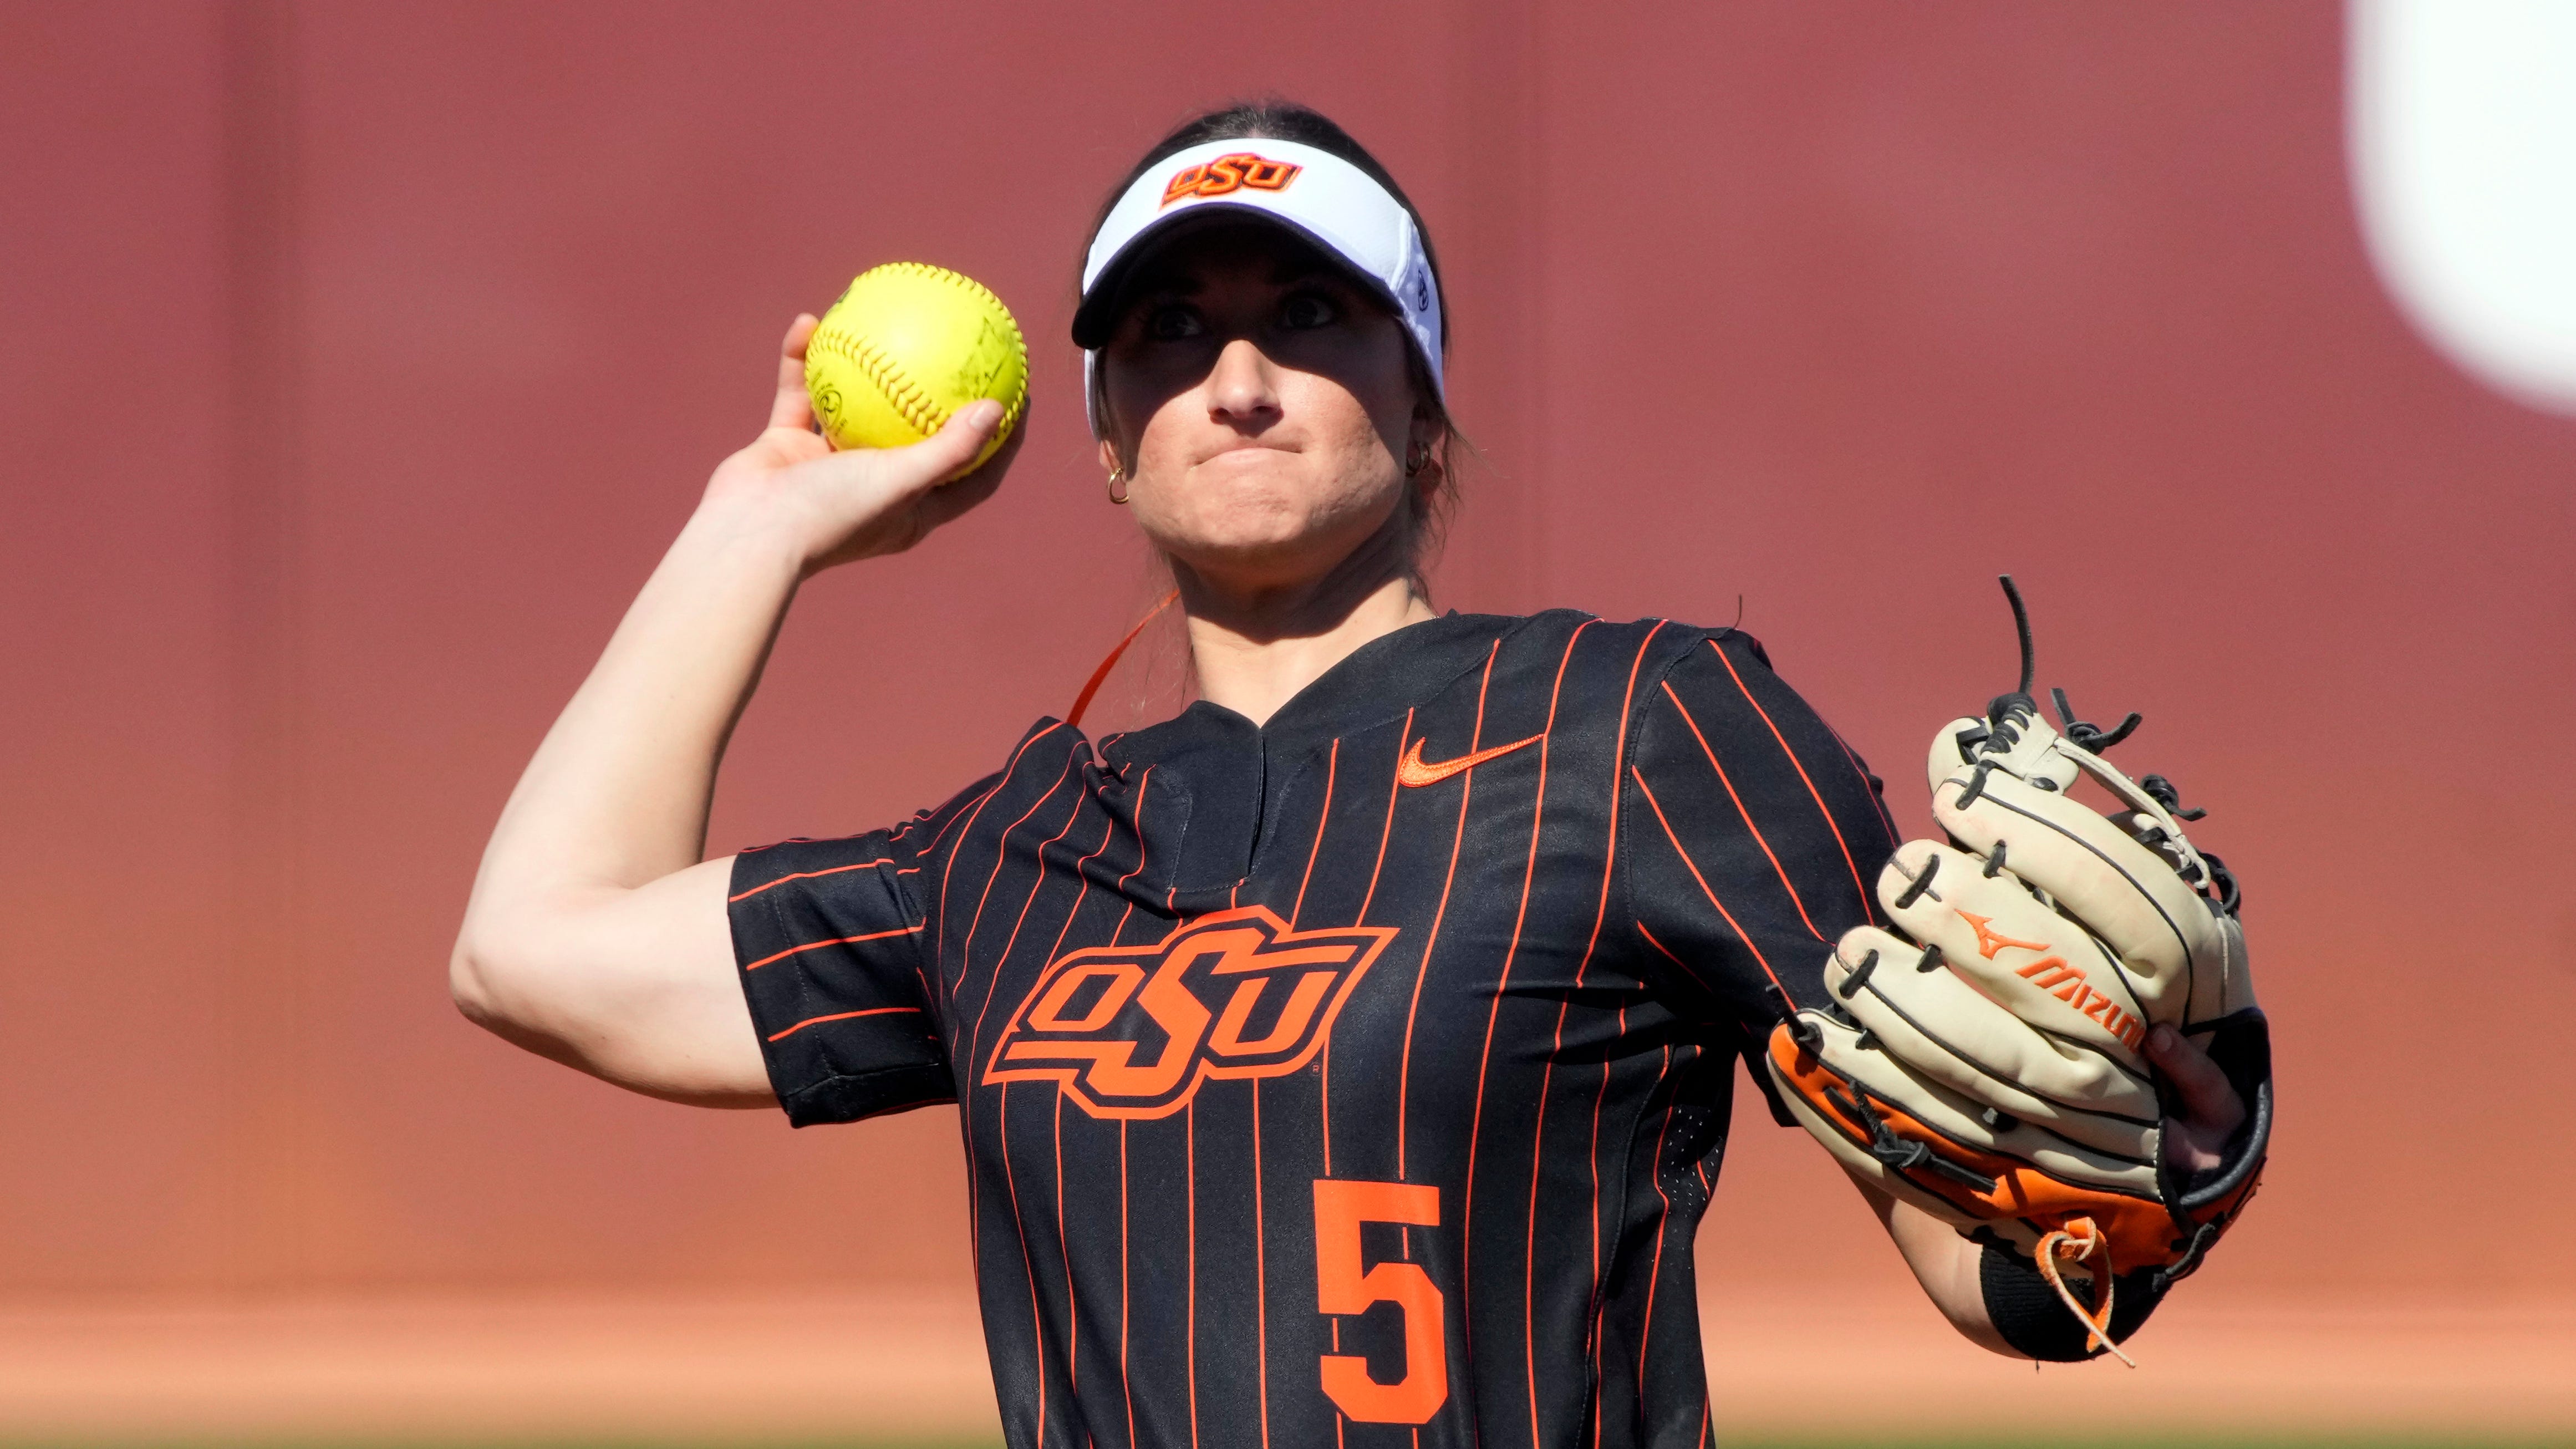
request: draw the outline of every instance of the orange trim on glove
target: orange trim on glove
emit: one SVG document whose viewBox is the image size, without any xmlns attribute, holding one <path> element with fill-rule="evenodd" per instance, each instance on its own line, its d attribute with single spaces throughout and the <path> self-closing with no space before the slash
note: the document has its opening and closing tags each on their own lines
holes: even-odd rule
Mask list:
<svg viewBox="0 0 2576 1449">
<path fill-rule="evenodd" d="M 2188 1255 L 2199 1222 L 2226 1222 L 2251 1194 L 2260 1174 L 2185 1225 L 2162 1203 L 2066 1182 L 2021 1159 L 1959 1143 L 1872 1092 L 1867 1105 L 1896 1137 L 1923 1144 L 1952 1162 L 1994 1180 L 1993 1189 L 1981 1192 L 1943 1174 L 1925 1169 L 1894 1169 L 1910 1187 L 1943 1200 L 1966 1218 L 1985 1220 L 2019 1219 L 2040 1235 L 2068 1231 L 2080 1220 L 2091 1225 L 2085 1237 L 2102 1243 L 2108 1260 L 2128 1269 L 2175 1266 Z M 1859 1087 L 1798 1045 L 1785 1025 L 1773 1031 L 1767 1048 L 1778 1075 L 1818 1115 L 1864 1149 L 1874 1138 L 1870 1127 L 1842 1105 Z"/>
</svg>

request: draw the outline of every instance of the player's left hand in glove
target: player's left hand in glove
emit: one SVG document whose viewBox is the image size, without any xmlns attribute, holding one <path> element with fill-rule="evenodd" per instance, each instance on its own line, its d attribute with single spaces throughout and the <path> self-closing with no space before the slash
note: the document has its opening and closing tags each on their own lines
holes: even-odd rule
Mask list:
<svg viewBox="0 0 2576 1449">
<path fill-rule="evenodd" d="M 1845 934 L 1824 973 L 1831 1003 L 1803 1003 L 1771 1036 L 1767 1066 L 1792 1113 L 1856 1175 L 1984 1243 L 2029 1258 L 2097 1342 L 2109 1348 L 2112 1280 L 2146 1271 L 2154 1295 L 2192 1270 L 2253 1194 L 2267 1145 L 2272 1103 L 2267 1030 L 2250 988 L 2233 878 L 2183 835 L 2173 790 L 2155 775 L 2138 785 L 2100 757 L 2135 721 L 2107 734 L 2069 719 L 2064 733 L 2044 725 L 2030 697 L 2024 689 L 1996 699 L 1986 718 L 1954 720 L 1935 737 L 1929 764 L 1935 816 L 1956 845 L 1909 841 L 1882 871 L 1877 891 L 1897 931 L 1864 925 Z M 2148 1058 L 2149 1033 L 2162 1024 L 2208 1052 L 2243 1102 L 2242 1122 L 2214 1153 L 2176 1151 L 2180 1092 Z M 2067 796 L 2080 774 L 2091 774 L 2124 807 L 2109 819 Z"/>
</svg>

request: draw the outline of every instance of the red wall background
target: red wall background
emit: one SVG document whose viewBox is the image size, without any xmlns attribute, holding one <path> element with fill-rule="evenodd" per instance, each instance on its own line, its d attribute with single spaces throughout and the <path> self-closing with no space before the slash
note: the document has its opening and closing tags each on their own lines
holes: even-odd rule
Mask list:
<svg viewBox="0 0 2576 1449">
<path fill-rule="evenodd" d="M 712 848 L 875 824 L 947 794 L 1072 691 L 1154 586 L 1088 455 L 1067 322 L 1077 249 L 1098 196 L 1161 128 L 1216 99 L 1273 88 L 1323 106 L 1384 156 L 1427 210 L 1455 297 L 1457 410 L 1487 456 L 1439 580 L 1446 604 L 1744 620 L 1891 782 L 1903 821 L 1924 825 L 1916 765 L 1931 728 L 2007 684 L 2011 634 L 1991 576 L 2013 570 L 2035 603 L 2042 671 L 2095 717 L 2147 713 L 2122 761 L 2177 777 L 2240 875 L 2285 1098 L 2267 1196 L 2209 1275 L 2244 1290 L 2566 1302 L 2576 1290 L 2557 1117 L 2576 982 L 2576 910 L 2565 887 L 2576 723 L 2576 421 L 2526 411 L 2451 371 L 2391 309 L 2360 248 L 2344 169 L 2340 14 L 2329 5 L 1309 4 L 1249 15 L 1236 6 L 332 6 L 168 3 L 0 9 L 0 776 L 0 1296 L 19 1304 L 167 1293 L 966 1281 L 953 1112 L 796 1135 L 768 1115 L 697 1113 L 625 1096 L 475 1033 L 446 1004 L 442 966 L 480 844 L 514 776 L 720 457 L 759 425 L 778 331 L 878 260 L 936 259 L 1000 290 L 1034 340 L 1034 435 L 1002 496 L 916 553 L 819 581 L 796 612 L 725 777 Z M 1802 1137 L 1747 1125 L 1702 1251 L 1718 1281 L 1884 1282 L 1894 1262 Z"/>
</svg>

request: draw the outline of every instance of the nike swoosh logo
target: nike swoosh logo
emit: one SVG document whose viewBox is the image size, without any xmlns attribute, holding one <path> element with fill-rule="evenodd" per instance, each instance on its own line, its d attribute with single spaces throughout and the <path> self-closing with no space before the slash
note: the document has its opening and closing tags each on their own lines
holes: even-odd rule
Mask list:
<svg viewBox="0 0 2576 1449">
<path fill-rule="evenodd" d="M 1439 783 L 1499 757 L 1539 742 L 1545 736 L 1534 735 L 1529 737 L 1432 764 L 1426 764 L 1421 757 L 1425 741 L 1417 737 L 1409 751 L 1399 762 L 1397 778 L 1401 786 L 1422 787 Z"/>
</svg>

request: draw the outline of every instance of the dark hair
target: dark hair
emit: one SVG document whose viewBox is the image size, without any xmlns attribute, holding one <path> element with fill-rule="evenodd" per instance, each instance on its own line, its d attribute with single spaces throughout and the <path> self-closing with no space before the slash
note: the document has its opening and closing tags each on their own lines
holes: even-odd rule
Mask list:
<svg viewBox="0 0 2576 1449">
<path fill-rule="evenodd" d="M 1186 121 L 1153 145 L 1105 196 L 1089 233 L 1096 235 L 1119 200 L 1141 176 L 1168 157 L 1207 141 L 1270 138 L 1310 146 L 1349 162 L 1381 185 L 1411 216 L 1440 298 L 1444 355 L 1453 326 L 1437 253 L 1419 210 L 1387 168 L 1341 126 L 1315 109 L 1275 96 L 1227 104 Z M 1435 555 L 1458 498 L 1453 452 L 1463 441 L 1423 360 L 1409 343 L 1406 349 L 1417 392 L 1441 426 L 1441 439 L 1433 454 L 1441 476 L 1430 496 L 1412 494 L 1417 534 L 1412 576 L 1417 590 L 1429 596 L 1423 575 L 1428 558 Z"/>
</svg>

